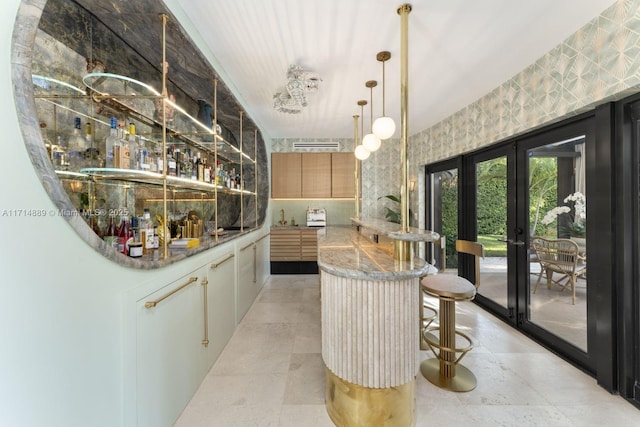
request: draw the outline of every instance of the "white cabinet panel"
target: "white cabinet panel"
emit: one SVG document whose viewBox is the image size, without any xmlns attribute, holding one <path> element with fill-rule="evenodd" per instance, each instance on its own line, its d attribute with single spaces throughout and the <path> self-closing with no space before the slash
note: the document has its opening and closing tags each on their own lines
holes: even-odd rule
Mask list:
<svg viewBox="0 0 640 427">
<path fill-rule="evenodd" d="M 201 282 L 204 277 L 203 268 L 175 281 L 138 301 L 136 305 L 137 330 L 136 343 L 136 352 L 137 426 L 171 426 L 195 392 L 203 378 L 203 365 L 200 361 L 204 355 L 205 350 L 202 342 L 204 326 L 203 291 Z"/>
<path fill-rule="evenodd" d="M 233 334 L 236 325 L 235 316 L 235 291 L 236 287 L 235 266 L 235 256 L 233 252 L 214 259 L 207 271 L 207 283 L 208 342 L 206 354 L 206 370 L 209 370 Z"/>
</svg>

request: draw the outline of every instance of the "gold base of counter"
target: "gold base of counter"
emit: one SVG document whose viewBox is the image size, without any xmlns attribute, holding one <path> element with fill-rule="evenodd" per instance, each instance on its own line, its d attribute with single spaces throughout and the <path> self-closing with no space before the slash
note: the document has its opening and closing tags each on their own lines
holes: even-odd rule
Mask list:
<svg viewBox="0 0 640 427">
<path fill-rule="evenodd" d="M 415 425 L 415 379 L 400 386 L 380 389 L 370 388 L 348 382 L 335 375 L 326 367 L 326 389 L 325 404 L 329 415 L 334 424 L 339 427 L 369 426 L 392 427 L 407 427 Z"/>
</svg>

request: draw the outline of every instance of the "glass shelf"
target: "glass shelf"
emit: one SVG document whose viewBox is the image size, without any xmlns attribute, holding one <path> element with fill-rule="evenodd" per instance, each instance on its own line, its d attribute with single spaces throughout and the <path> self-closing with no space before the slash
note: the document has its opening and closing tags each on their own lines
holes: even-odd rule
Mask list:
<svg viewBox="0 0 640 427">
<path fill-rule="evenodd" d="M 164 179 L 163 175 L 153 172 L 128 169 L 104 168 L 85 168 L 80 170 L 80 175 L 88 178 L 110 180 L 116 180 L 141 183 L 159 186 L 163 185 Z M 221 194 L 238 194 L 255 195 L 255 193 L 247 190 L 239 189 L 235 189 L 191 179 L 171 176 L 166 176 L 167 186 L 173 188 L 184 190 L 203 191 L 211 192 L 215 190 Z"/>
<path fill-rule="evenodd" d="M 150 85 L 122 75 L 107 73 L 88 73 L 83 78 L 84 84 L 94 92 L 93 98 L 117 109 L 127 110 L 129 114 L 133 113 L 138 119 L 152 126 L 161 129 L 163 125 L 161 116 L 163 95 Z M 220 135 L 188 113 L 176 103 L 167 98 L 165 101 L 167 114 L 170 118 L 165 124 L 167 135 L 199 150 L 212 154 L 217 150 L 217 155 L 223 160 L 236 164 L 245 163 L 256 163 L 253 159 L 228 142 Z"/>
</svg>

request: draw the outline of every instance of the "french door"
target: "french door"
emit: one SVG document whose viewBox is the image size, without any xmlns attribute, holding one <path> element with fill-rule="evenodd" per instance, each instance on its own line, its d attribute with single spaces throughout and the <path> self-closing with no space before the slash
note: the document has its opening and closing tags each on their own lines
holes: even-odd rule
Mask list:
<svg viewBox="0 0 640 427">
<path fill-rule="evenodd" d="M 590 356 L 595 338 L 594 293 L 588 285 L 587 264 L 587 242 L 586 217 L 590 192 L 587 172 L 587 153 L 594 141 L 594 116 L 589 116 L 564 125 L 507 143 L 445 163 L 427 167 L 427 226 L 447 236 L 446 263 L 448 269 L 457 269 L 459 274 L 473 280 L 474 266 L 472 257 L 455 253 L 455 239 L 478 241 L 484 245 L 485 256 L 480 261 L 480 282 L 476 302 L 540 342 L 570 359 L 586 370 L 595 372 L 594 359 Z M 541 263 L 531 243 L 534 237 L 541 237 L 552 242 L 560 241 L 576 250 L 576 263 L 573 269 L 558 271 Z M 446 177 L 455 177 L 457 198 L 453 199 L 446 194 L 451 189 L 443 184 Z M 452 200 L 456 200 L 454 217 L 452 211 Z M 437 259 L 437 250 L 432 255 Z"/>
</svg>

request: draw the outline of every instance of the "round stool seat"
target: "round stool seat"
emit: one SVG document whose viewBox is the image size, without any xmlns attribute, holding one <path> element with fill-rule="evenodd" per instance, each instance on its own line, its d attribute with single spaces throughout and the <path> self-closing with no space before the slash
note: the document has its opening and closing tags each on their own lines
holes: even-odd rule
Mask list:
<svg viewBox="0 0 640 427">
<path fill-rule="evenodd" d="M 421 284 L 425 292 L 433 296 L 448 298 L 455 300 L 463 300 L 474 299 L 476 292 L 476 288 L 471 282 L 464 278 L 453 274 L 436 274 L 434 275 L 429 275 L 422 279 Z"/>
</svg>

